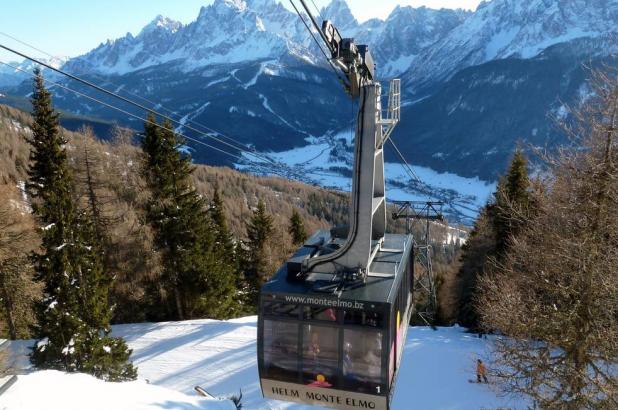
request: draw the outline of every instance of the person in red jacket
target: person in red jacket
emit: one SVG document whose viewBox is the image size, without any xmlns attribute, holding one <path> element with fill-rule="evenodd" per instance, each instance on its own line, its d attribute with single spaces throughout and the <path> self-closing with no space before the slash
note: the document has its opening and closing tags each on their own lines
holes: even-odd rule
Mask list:
<svg viewBox="0 0 618 410">
<path fill-rule="evenodd" d="M 484 364 L 481 359 L 477 359 L 477 366 L 476 370 L 477 376 L 477 382 L 481 384 L 481 378 L 483 379 L 485 383 L 489 383 L 486 374 L 486 368 Z"/>
</svg>

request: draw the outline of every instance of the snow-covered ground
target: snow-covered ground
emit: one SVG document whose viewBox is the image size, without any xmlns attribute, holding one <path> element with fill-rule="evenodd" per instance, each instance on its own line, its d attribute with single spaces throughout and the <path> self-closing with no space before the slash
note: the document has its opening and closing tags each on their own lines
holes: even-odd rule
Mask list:
<svg viewBox="0 0 618 410">
<path fill-rule="evenodd" d="M 475 178 L 468 178 L 450 173 L 440 173 L 426 167 L 412 165 L 411 167 L 415 175 L 422 181 L 423 185 L 414 182 L 402 163 L 386 162 L 385 167 L 385 174 L 387 185 L 387 201 L 442 201 L 446 203 L 445 212 L 450 220 L 470 223 L 477 217 L 478 209 L 485 205 L 495 189 L 495 184 Z M 327 135 L 317 138 L 307 138 L 308 145 L 286 151 L 266 153 L 271 159 L 285 166 L 292 177 L 302 177 L 305 182 L 317 184 L 323 187 L 349 192 L 352 182 L 350 178 L 352 158 L 351 135 L 349 130 L 332 135 Z M 261 173 L 265 167 L 273 166 L 263 160 L 259 169 L 254 166 L 255 158 L 245 155 L 246 162 L 236 165 L 239 169 Z M 275 167 L 276 172 L 282 172 L 282 167 Z"/>
<path fill-rule="evenodd" d="M 47 370 L 19 376 L 18 381 L 4 394 L 0 396 L 0 410 L 160 410 L 164 409 L 185 410 L 234 410 L 235 406 L 228 400 L 205 399 L 194 394 L 189 395 L 163 387 L 149 384 L 143 380 L 138 380 L 133 382 L 121 383 L 104 382 L 92 376 L 83 374 L 69 374 L 57 371 Z"/>
<path fill-rule="evenodd" d="M 140 382 L 127 384 L 139 390 L 135 395 L 145 394 L 144 389 L 160 386 L 177 391 L 178 395 L 164 396 L 163 390 L 154 390 L 148 403 L 134 399 L 135 407 L 117 407 L 110 404 L 109 409 L 174 409 L 191 410 L 199 408 L 211 409 L 214 403 L 197 400 L 193 387 L 199 385 L 212 394 L 220 397 L 236 394 L 242 389 L 244 409 L 283 409 L 306 410 L 316 408 L 289 403 L 262 399 L 259 387 L 256 357 L 256 317 L 248 317 L 228 321 L 196 320 L 179 322 L 114 325 L 113 335 L 124 337 L 133 351 L 132 359 L 138 367 Z M 401 369 L 397 383 L 392 408 L 396 410 L 418 409 L 422 410 L 439 409 L 457 410 L 510 408 L 515 409 L 526 409 L 526 401 L 500 397 L 491 389 L 491 385 L 469 383 L 474 378 L 475 359 L 486 356 L 491 339 L 480 339 L 458 327 L 432 329 L 425 327 L 414 327 L 409 330 Z M 14 404 L 16 395 L 27 396 L 26 392 L 34 390 L 38 375 L 22 377 L 0 400 L 0 410 L 74 409 L 67 405 L 51 406 L 52 401 L 46 401 L 46 406 L 7 406 L 6 403 Z M 77 390 L 83 381 L 89 385 L 93 383 L 88 376 L 70 376 L 77 382 L 68 384 L 71 379 L 63 377 L 63 383 Z M 102 394 L 113 396 L 124 394 L 122 388 L 112 383 Z M 70 393 L 59 390 L 59 403 L 72 400 Z M 152 384 L 144 384 L 144 378 Z M 101 407 L 86 407 L 96 409 Z"/>
</svg>

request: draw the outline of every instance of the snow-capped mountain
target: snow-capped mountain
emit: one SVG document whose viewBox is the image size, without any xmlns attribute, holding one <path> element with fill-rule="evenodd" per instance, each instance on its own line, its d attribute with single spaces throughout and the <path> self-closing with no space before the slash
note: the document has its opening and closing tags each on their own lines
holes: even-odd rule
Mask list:
<svg viewBox="0 0 618 410">
<path fill-rule="evenodd" d="M 265 59 L 280 58 L 286 53 L 305 55 L 311 54 L 304 49 L 309 43 L 300 41 L 302 31 L 298 19 L 291 18 L 291 13 L 275 0 L 216 0 L 213 4 L 201 8 L 197 20 L 185 26 L 180 23 L 159 15 L 136 36 L 129 33 L 123 38 L 108 41 L 85 55 L 71 60 L 64 68 L 71 69 L 86 69 L 104 74 L 120 75 L 174 61 L 183 72 L 214 64 L 240 63 Z"/>
<path fill-rule="evenodd" d="M 21 62 L 12 61 L 7 63 L 9 65 L 0 64 L 0 87 L 4 87 L 6 88 L 16 86 L 31 76 L 21 71 L 32 72 L 35 66 L 36 65 L 28 60 L 25 60 Z M 40 58 L 41 61 L 52 66 L 53 67 L 58 68 L 64 65 L 69 59 L 68 57 L 60 58 Z M 42 71 L 46 70 L 43 66 Z M 50 75 L 46 72 L 46 76 Z"/>
<path fill-rule="evenodd" d="M 475 13 L 468 16 L 464 23 L 459 25 L 430 47 L 424 49 L 404 77 L 409 84 L 421 84 L 434 83 L 449 78 L 462 69 L 498 59 L 511 58 L 529 59 L 538 55 L 544 50 L 554 45 L 584 38 L 613 40 L 614 46 L 618 40 L 618 0 L 494 0 L 481 2 Z M 608 55 L 612 51 L 606 50 L 604 55 Z"/>
<path fill-rule="evenodd" d="M 504 169 L 516 143 L 551 147 L 564 141 L 548 119 L 548 114 L 565 112 L 563 104 L 579 104 L 585 94 L 585 65 L 616 64 L 618 48 L 618 0 L 495 0 L 483 2 L 474 13 L 460 10 L 396 7 L 386 20 L 372 19 L 361 24 L 354 18 L 345 0 L 334 0 L 318 14 L 334 22 L 344 37 L 354 37 L 358 43 L 370 44 L 381 80 L 400 75 L 404 83 L 402 120 L 392 135 L 410 162 L 434 170 L 492 182 Z M 308 145 L 332 141 L 330 149 L 335 162 L 324 165 L 346 174 L 344 149 L 332 136 L 351 126 L 355 110 L 297 15 L 284 7 L 279 0 L 215 0 L 212 5 L 201 8 L 195 21 L 185 25 L 159 15 L 139 33 L 104 43 L 85 55 L 69 60 L 63 68 L 86 77 L 115 90 L 145 97 L 174 112 L 181 121 L 178 131 L 214 144 L 211 138 L 190 129 L 192 122 L 202 123 L 262 152 L 285 152 Z M 55 104 L 66 111 L 118 121 L 138 129 L 142 123 L 61 90 L 55 90 Z M 219 164 L 237 163 L 238 158 L 227 158 L 199 144 L 189 144 L 195 161 Z M 4 94 L 25 95 L 31 91 L 29 82 L 8 91 L 0 72 L 0 89 Z"/>
<path fill-rule="evenodd" d="M 216 0 L 211 6 L 202 7 L 196 20 L 186 26 L 159 15 L 136 36 L 129 33 L 123 38 L 106 42 L 87 54 L 71 60 L 64 68 L 82 71 L 92 71 L 105 74 L 120 75 L 146 68 L 172 62 L 184 72 L 214 64 L 242 63 L 267 59 L 284 59 L 291 56 L 301 60 L 305 63 L 324 65 L 323 58 L 296 14 L 288 10 L 277 0 Z M 461 10 L 433 10 L 425 8 L 397 7 L 385 21 L 374 19 L 360 25 L 352 14 L 345 0 L 335 0 L 322 10 L 319 15 L 334 22 L 343 35 L 371 45 L 375 52 L 381 75 L 396 75 L 408 69 L 414 57 L 424 48 L 436 42 L 461 23 L 469 13 Z"/>
</svg>

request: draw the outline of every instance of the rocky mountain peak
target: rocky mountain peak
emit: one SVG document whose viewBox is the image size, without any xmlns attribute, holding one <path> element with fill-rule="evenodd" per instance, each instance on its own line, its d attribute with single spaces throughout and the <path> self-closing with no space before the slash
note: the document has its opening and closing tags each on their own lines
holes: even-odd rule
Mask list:
<svg viewBox="0 0 618 410">
<path fill-rule="evenodd" d="M 327 6 L 321 9 L 320 14 L 324 19 L 332 21 L 337 27 L 343 36 L 347 36 L 344 32 L 358 27 L 359 23 L 353 15 L 346 1 L 347 0 L 332 0 Z"/>
<path fill-rule="evenodd" d="M 142 36 L 146 36 L 154 32 L 159 31 L 167 32 L 172 34 L 176 32 L 183 27 L 182 23 L 161 15 L 157 15 L 153 20 L 140 31 L 138 37 Z M 129 32 L 127 36 L 131 35 Z"/>
</svg>

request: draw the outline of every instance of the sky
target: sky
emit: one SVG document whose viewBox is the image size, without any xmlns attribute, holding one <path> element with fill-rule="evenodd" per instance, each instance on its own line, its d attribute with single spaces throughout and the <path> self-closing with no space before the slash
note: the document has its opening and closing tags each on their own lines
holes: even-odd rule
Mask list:
<svg viewBox="0 0 618 410">
<path fill-rule="evenodd" d="M 214 0 L 102 0 L 95 1 L 73 0 L 22 0 L 16 1 L 0 0 L 4 3 L 0 14 L 0 43 L 12 48 L 33 53 L 39 57 L 44 57 L 41 53 L 35 52 L 1 34 L 4 33 L 37 47 L 54 56 L 68 56 L 72 57 L 86 53 L 108 39 L 120 38 L 129 32 L 135 35 L 159 14 L 187 23 L 196 19 L 201 6 L 211 4 Z M 458 8 L 475 9 L 481 0 L 347 0 L 352 12 L 360 22 L 375 17 L 385 19 L 397 5 L 424 6 L 435 8 Z M 20 61 L 21 58 L 0 50 L 0 61 Z M 331 0 L 314 0 L 318 7 L 328 4 Z M 289 0 L 281 0 L 284 5 L 289 6 Z"/>
</svg>

